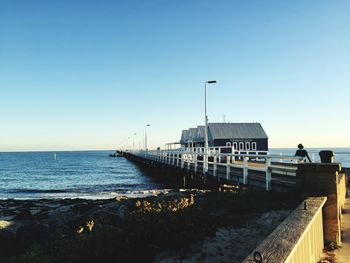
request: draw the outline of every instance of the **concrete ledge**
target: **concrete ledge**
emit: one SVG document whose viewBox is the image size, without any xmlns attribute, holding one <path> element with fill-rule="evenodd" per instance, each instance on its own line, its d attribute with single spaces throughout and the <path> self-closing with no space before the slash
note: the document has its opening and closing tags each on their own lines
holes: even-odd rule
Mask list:
<svg viewBox="0 0 350 263">
<path fill-rule="evenodd" d="M 322 222 L 322 208 L 326 201 L 327 197 L 310 197 L 305 200 L 306 204 L 306 211 L 304 208 L 304 202 L 297 207 L 262 243 L 242 262 L 246 263 L 251 262 L 271 263 L 294 262 L 301 262 L 305 263 L 310 262 L 317 262 L 322 251 L 323 247 Z M 301 244 L 301 242 L 316 219 L 321 220 L 317 229 L 318 234 L 316 242 L 308 242 Z M 300 251 L 296 252 L 297 249 L 301 247 L 305 248 L 305 245 L 313 246 L 305 250 L 311 254 L 311 251 L 315 251 L 312 256 L 308 255 L 302 255 L 302 261 L 294 256 L 295 255 L 300 256 Z M 258 261 L 254 260 L 254 253 L 259 252 L 262 256 L 262 261 Z"/>
<path fill-rule="evenodd" d="M 307 171 L 316 172 L 323 172 L 321 173 L 328 172 L 337 172 L 341 171 L 341 164 L 339 163 L 301 163 L 299 164 L 298 165 L 298 171 L 307 172 Z"/>
</svg>

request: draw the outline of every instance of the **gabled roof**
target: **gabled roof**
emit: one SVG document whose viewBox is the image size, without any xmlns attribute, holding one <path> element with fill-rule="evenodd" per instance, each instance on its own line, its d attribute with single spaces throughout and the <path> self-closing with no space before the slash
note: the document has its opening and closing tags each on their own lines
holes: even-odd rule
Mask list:
<svg viewBox="0 0 350 263">
<path fill-rule="evenodd" d="M 198 126 L 197 129 L 197 141 L 204 141 L 205 139 L 205 126 Z"/>
<path fill-rule="evenodd" d="M 267 139 L 268 137 L 260 123 L 209 123 L 209 135 L 211 139 L 225 139 L 229 138 L 246 139 Z"/>
<path fill-rule="evenodd" d="M 209 140 L 222 139 L 266 139 L 268 138 L 265 132 L 260 123 L 208 123 L 208 134 Z M 201 142 L 205 141 L 205 126 L 199 126 L 196 128 L 191 128 L 187 130 L 183 130 L 182 133 L 180 143 L 186 143 L 190 141 Z"/>
<path fill-rule="evenodd" d="M 187 141 L 188 139 L 189 141 L 189 130 L 183 130 L 181 136 L 180 142 L 182 143 L 186 143 Z"/>
<path fill-rule="evenodd" d="M 196 140 L 197 138 L 197 128 L 190 128 L 189 131 L 189 137 L 188 139 L 192 141 Z"/>
</svg>

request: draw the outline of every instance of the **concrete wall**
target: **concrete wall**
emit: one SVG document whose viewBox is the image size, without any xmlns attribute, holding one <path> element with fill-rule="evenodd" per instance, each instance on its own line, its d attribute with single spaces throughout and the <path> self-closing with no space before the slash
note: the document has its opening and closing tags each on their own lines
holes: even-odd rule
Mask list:
<svg viewBox="0 0 350 263">
<path fill-rule="evenodd" d="M 326 196 L 327 200 L 323 208 L 323 220 L 325 244 L 335 242 L 340 245 L 341 241 L 340 226 L 341 228 L 341 212 L 345 202 L 347 188 L 346 187 L 347 177 L 345 173 L 341 171 L 341 164 L 308 163 L 303 163 L 298 165 L 297 177 L 298 181 L 298 188 L 304 197 L 315 196 Z"/>
</svg>

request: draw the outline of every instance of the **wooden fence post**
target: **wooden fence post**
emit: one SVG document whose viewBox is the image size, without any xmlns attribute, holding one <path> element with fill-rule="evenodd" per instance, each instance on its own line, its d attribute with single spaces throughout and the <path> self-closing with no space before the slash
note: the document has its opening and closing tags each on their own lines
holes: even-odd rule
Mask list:
<svg viewBox="0 0 350 263">
<path fill-rule="evenodd" d="M 266 191 L 270 191 L 271 189 L 271 159 L 267 158 L 266 159 Z"/>
<path fill-rule="evenodd" d="M 213 175 L 214 177 L 217 176 L 217 156 L 218 155 L 214 154 L 213 161 Z"/>
<path fill-rule="evenodd" d="M 230 180 L 230 175 L 231 161 L 230 162 L 231 158 L 230 156 L 227 156 L 226 165 L 226 180 Z"/>
<path fill-rule="evenodd" d="M 243 184 L 246 185 L 248 184 L 248 157 L 244 156 L 243 159 L 244 168 L 243 169 Z"/>
<path fill-rule="evenodd" d="M 194 154 L 194 172 L 197 173 L 198 165 L 197 158 L 197 154 Z"/>
</svg>

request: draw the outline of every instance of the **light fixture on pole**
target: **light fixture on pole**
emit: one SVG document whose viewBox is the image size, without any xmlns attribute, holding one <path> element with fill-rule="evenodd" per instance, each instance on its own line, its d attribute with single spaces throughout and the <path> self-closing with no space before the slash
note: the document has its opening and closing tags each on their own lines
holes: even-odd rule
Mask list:
<svg viewBox="0 0 350 263">
<path fill-rule="evenodd" d="M 149 125 L 151 124 L 147 124 L 146 126 L 145 124 L 145 149 L 147 152 L 147 127 L 151 126 Z"/>
<path fill-rule="evenodd" d="M 133 150 L 135 153 L 135 139 L 136 133 L 134 133 L 133 136 Z"/>
<path fill-rule="evenodd" d="M 208 143 L 208 124 L 207 107 L 207 84 L 216 84 L 217 82 L 216 80 L 212 80 L 210 81 L 206 81 L 205 84 L 205 143 L 204 148 L 205 156 L 205 160 L 204 164 L 205 168 L 205 172 L 209 171 L 208 170 L 208 154 L 209 150 Z"/>
</svg>

